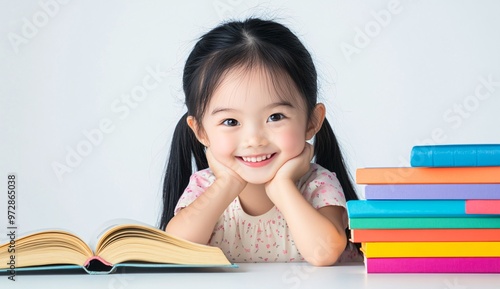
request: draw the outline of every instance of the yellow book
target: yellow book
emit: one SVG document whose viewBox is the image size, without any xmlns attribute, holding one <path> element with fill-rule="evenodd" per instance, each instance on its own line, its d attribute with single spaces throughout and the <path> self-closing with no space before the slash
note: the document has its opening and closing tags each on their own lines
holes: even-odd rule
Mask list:
<svg viewBox="0 0 500 289">
<path fill-rule="evenodd" d="M 362 243 L 362 250 L 367 258 L 422 257 L 500 257 L 500 242 L 368 242 L 366 243 Z"/>
</svg>

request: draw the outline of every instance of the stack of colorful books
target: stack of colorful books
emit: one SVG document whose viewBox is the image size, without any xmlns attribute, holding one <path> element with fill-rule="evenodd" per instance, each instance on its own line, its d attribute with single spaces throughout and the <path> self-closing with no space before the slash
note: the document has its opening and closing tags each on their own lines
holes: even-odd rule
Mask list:
<svg viewBox="0 0 500 289">
<path fill-rule="evenodd" d="M 500 273 L 500 145 L 477 144 L 479 145 L 453 145 L 417 146 L 412 149 L 411 160 L 411 167 L 387 168 L 382 167 L 357 169 L 355 182 L 365 185 L 365 200 L 348 201 L 347 205 L 352 241 L 361 245 L 365 258 L 367 273 Z"/>
</svg>

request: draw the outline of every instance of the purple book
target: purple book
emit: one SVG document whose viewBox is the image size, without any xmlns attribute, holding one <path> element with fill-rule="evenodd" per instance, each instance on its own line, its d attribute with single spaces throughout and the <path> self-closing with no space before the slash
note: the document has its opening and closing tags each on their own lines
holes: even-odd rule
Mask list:
<svg viewBox="0 0 500 289">
<path fill-rule="evenodd" d="M 437 200 L 441 199 L 454 200 L 463 200 L 474 199 L 478 200 L 491 199 L 500 199 L 500 184 L 389 184 L 387 185 L 366 185 L 365 190 L 365 198 L 368 200 L 384 200 L 407 199 L 432 199 Z"/>
<path fill-rule="evenodd" d="M 368 273 L 500 273 L 500 257 L 469 257 L 465 258 L 459 257 L 442 257 L 440 258 L 369 258 L 365 259 L 365 266 Z"/>
</svg>

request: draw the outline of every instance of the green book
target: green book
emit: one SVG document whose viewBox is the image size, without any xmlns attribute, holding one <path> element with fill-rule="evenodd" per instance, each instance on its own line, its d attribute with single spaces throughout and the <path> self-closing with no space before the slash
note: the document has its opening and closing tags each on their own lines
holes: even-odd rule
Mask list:
<svg viewBox="0 0 500 289">
<path fill-rule="evenodd" d="M 420 217 L 410 218 L 406 217 L 394 218 L 349 218 L 349 227 L 352 229 L 419 229 L 440 228 L 444 229 L 449 228 L 500 228 L 500 217 Z"/>
</svg>

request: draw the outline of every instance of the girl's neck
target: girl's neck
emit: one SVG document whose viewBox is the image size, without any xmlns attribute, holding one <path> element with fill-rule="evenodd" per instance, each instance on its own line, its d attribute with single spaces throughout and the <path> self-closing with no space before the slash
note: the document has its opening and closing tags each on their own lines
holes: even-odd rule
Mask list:
<svg viewBox="0 0 500 289">
<path fill-rule="evenodd" d="M 248 183 L 243 190 L 239 195 L 239 200 L 243 210 L 249 215 L 254 216 L 258 216 L 263 214 L 269 211 L 274 207 L 274 203 L 268 197 L 263 184 L 252 184 Z"/>
</svg>

